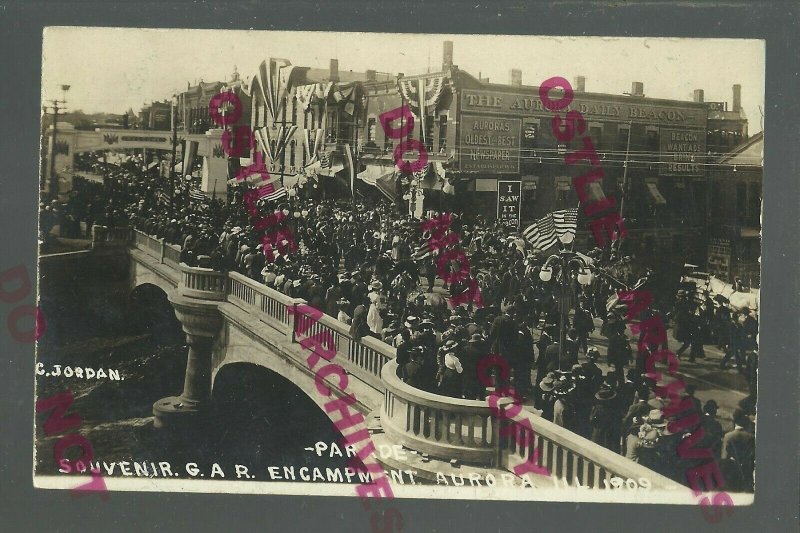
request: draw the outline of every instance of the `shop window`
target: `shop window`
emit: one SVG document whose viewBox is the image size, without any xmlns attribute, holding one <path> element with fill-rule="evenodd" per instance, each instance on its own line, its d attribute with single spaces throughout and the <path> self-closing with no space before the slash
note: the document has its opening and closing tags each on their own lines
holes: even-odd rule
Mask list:
<svg viewBox="0 0 800 533">
<path fill-rule="evenodd" d="M 367 143 L 372 142 L 373 144 L 376 140 L 376 131 L 377 133 L 376 124 L 376 118 L 369 118 L 367 126 Z"/>
<path fill-rule="evenodd" d="M 591 124 L 589 127 L 589 134 L 593 142 L 596 147 L 600 147 L 601 145 L 603 135 L 602 134 L 602 126 L 599 124 Z"/>
<path fill-rule="evenodd" d="M 622 125 L 618 128 L 617 141 L 617 146 L 623 150 L 627 147 L 629 135 L 630 130 L 628 125 Z"/>
<path fill-rule="evenodd" d="M 329 110 L 327 114 L 327 142 L 336 142 L 337 135 L 338 129 L 338 117 L 334 110 Z"/>
<path fill-rule="evenodd" d="M 438 145 L 439 149 L 439 153 L 444 153 L 447 147 L 447 115 L 440 115 L 439 120 Z"/>
<path fill-rule="evenodd" d="M 749 207 L 748 216 L 757 220 L 760 215 L 761 209 L 761 190 L 760 183 L 756 182 L 749 182 L 749 194 L 748 199 Z"/>
<path fill-rule="evenodd" d="M 721 196 L 722 186 L 721 182 L 718 180 L 714 180 L 711 185 L 711 213 L 713 218 L 717 218 L 722 216 L 722 208 L 723 204 Z"/>
<path fill-rule="evenodd" d="M 296 97 L 292 96 L 292 107 L 291 120 L 291 124 L 296 125 L 297 123 L 297 102 Z"/>
<path fill-rule="evenodd" d="M 425 129 L 425 146 L 428 152 L 428 153 L 432 153 L 434 144 L 433 141 L 434 135 L 435 117 L 431 115 L 426 116 Z"/>
<path fill-rule="evenodd" d="M 556 203 L 557 209 L 564 209 L 572 206 L 570 204 L 570 196 L 571 184 L 569 180 L 557 180 L 556 183 Z"/>
<path fill-rule="evenodd" d="M 647 149 L 651 151 L 655 152 L 659 150 L 659 131 L 655 128 L 648 127 L 646 134 L 646 141 Z"/>
<path fill-rule="evenodd" d="M 744 182 L 738 182 L 736 185 L 736 217 L 739 218 L 747 215 L 746 208 L 747 210 L 747 184 Z"/>
</svg>

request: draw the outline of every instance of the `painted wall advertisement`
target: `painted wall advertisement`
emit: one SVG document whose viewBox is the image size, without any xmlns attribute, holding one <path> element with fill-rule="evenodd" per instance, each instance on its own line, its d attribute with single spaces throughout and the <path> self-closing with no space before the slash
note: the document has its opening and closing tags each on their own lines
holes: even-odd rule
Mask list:
<svg viewBox="0 0 800 533">
<path fill-rule="evenodd" d="M 519 167 L 521 124 L 521 119 L 479 116 L 461 116 L 460 142 L 460 170 L 465 171 L 477 171 L 489 173 L 519 173 Z"/>
<path fill-rule="evenodd" d="M 498 194 L 497 217 L 504 226 L 519 228 L 520 224 L 521 200 L 521 181 L 498 181 Z"/>
<path fill-rule="evenodd" d="M 706 135 L 704 131 L 667 128 L 660 128 L 660 175 L 671 176 L 704 176 L 704 167 L 700 163 L 704 161 L 703 156 L 706 151 Z"/>
</svg>

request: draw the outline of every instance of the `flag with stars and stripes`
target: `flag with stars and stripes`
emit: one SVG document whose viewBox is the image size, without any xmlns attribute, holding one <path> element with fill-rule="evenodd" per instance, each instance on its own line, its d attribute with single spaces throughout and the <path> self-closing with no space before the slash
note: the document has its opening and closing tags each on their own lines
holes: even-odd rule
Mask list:
<svg viewBox="0 0 800 533">
<path fill-rule="evenodd" d="M 563 210 L 552 212 L 556 235 L 559 237 L 565 234 L 570 233 L 574 237 L 576 233 L 577 226 L 578 212 L 577 208 Z"/>
<path fill-rule="evenodd" d="M 271 201 L 279 199 L 287 195 L 287 191 L 285 187 L 281 187 L 273 192 L 260 198 L 260 200 Z"/>
<path fill-rule="evenodd" d="M 417 261 L 423 260 L 431 255 L 432 249 L 429 242 L 427 241 L 418 247 L 416 251 L 412 254 L 412 258 Z"/>
<path fill-rule="evenodd" d="M 549 213 L 535 222 L 523 231 L 523 236 L 533 247 L 541 250 L 545 250 L 557 244 L 557 239 L 554 220 L 553 213 Z"/>
<path fill-rule="evenodd" d="M 205 194 L 201 191 L 197 189 L 190 189 L 189 194 L 190 198 L 194 200 L 201 201 L 205 200 L 206 198 Z"/>
</svg>

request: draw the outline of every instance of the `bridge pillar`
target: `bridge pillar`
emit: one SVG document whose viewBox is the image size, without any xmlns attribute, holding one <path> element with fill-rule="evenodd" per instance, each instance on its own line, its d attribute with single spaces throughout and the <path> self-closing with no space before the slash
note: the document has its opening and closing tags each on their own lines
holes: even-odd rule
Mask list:
<svg viewBox="0 0 800 533">
<path fill-rule="evenodd" d="M 175 427 L 184 427 L 188 424 L 196 424 L 202 417 L 211 400 L 211 380 L 212 354 L 214 343 L 221 330 L 223 319 L 217 308 L 218 301 L 188 297 L 180 294 L 180 286 L 178 294 L 170 295 L 169 299 L 172 304 L 186 334 L 188 351 L 183 394 L 160 399 L 152 406 L 155 419 L 154 424 L 156 428 Z"/>
</svg>

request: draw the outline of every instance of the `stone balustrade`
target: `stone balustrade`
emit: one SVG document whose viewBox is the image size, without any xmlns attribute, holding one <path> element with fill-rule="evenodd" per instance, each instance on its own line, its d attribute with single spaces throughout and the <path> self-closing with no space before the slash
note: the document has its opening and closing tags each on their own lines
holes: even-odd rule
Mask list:
<svg viewBox="0 0 800 533">
<path fill-rule="evenodd" d="M 498 426 L 486 401 L 467 400 L 438 395 L 417 389 L 405 383 L 398 377 L 396 360 L 383 365 L 382 378 L 385 388 L 384 402 L 381 412 L 381 426 L 392 442 L 446 460 L 455 459 L 466 462 L 489 465 L 495 464 L 498 453 Z"/>
<path fill-rule="evenodd" d="M 610 482 L 611 478 L 621 478 L 622 482 L 641 486 L 645 485 L 644 480 L 654 489 L 666 490 L 687 489 L 684 486 L 610 450 L 561 427 L 524 409 L 512 418 L 501 415 L 501 427 L 498 451 L 498 466 L 511 470 L 524 462 L 530 462 L 547 469 L 550 478 L 563 481 L 565 485 L 598 488 L 611 488 Z M 509 413 L 507 406 L 500 406 L 504 413 Z"/>
</svg>

